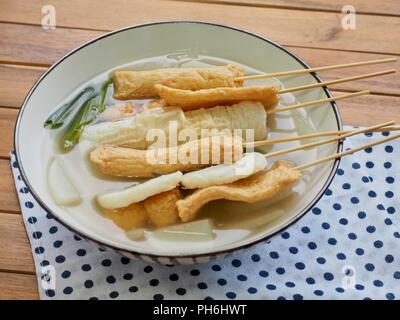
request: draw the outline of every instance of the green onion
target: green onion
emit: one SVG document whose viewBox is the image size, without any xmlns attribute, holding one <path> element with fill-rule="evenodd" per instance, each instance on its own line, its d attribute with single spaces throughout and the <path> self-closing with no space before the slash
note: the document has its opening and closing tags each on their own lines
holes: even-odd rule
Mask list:
<svg viewBox="0 0 400 320">
<path fill-rule="evenodd" d="M 108 90 L 113 82 L 112 81 L 110 78 L 109 80 L 105 81 L 102 86 L 99 100 L 99 104 L 98 108 L 100 114 L 102 112 L 105 110 L 105 103 L 108 91 Z"/>
<path fill-rule="evenodd" d="M 83 90 L 69 102 L 64 105 L 58 109 L 49 116 L 44 123 L 44 127 L 49 127 L 53 129 L 61 127 L 64 123 L 65 119 L 69 116 L 72 111 L 74 106 L 82 97 L 86 97 L 91 95 L 94 91 L 93 87 L 88 87 Z"/>
<path fill-rule="evenodd" d="M 78 142 L 79 138 L 85 127 L 93 121 L 97 116 L 99 114 L 98 109 L 98 95 L 89 97 L 82 105 L 76 114 L 73 118 L 66 131 L 62 140 L 62 146 L 63 150 L 67 152 L 71 150 Z"/>
<path fill-rule="evenodd" d="M 69 122 L 62 140 L 62 149 L 66 152 L 70 151 L 79 141 L 80 136 L 86 126 L 95 120 L 99 114 L 105 110 L 105 105 L 107 96 L 112 80 L 110 79 L 103 83 L 99 94 L 94 92 L 93 87 L 87 87 L 82 91 L 68 103 L 64 105 L 56 111 L 45 121 L 44 125 L 45 127 L 50 126 L 52 129 L 61 127 L 72 111 L 74 106 L 84 97 L 86 99 L 81 103 L 77 112 Z"/>
</svg>

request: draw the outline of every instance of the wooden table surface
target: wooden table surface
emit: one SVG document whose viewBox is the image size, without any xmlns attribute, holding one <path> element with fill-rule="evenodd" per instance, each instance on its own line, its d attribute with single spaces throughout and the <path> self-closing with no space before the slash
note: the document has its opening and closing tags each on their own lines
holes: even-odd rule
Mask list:
<svg viewBox="0 0 400 320">
<path fill-rule="evenodd" d="M 45 30 L 41 27 L 42 9 L 49 1 L 0 0 L 0 185 L 0 299 L 38 299 L 35 271 L 30 248 L 23 224 L 10 169 L 9 153 L 13 146 L 13 130 L 17 114 L 24 97 L 36 79 L 53 63 L 71 49 L 92 38 L 111 30 L 131 25 L 160 20 L 200 20 L 226 24 L 244 28 L 281 43 L 313 66 L 318 66 L 396 56 L 400 54 L 400 0 L 373 1 L 357 0 L 306 0 L 302 1 L 286 0 L 218 0 L 196 1 L 130 0 L 100 0 L 94 1 L 64 0 L 52 0 L 51 4 L 56 8 L 56 30 Z M 334 93 L 371 89 L 372 95 L 338 102 L 345 125 L 365 125 L 394 119 L 400 122 L 400 82 L 399 63 L 390 65 L 369 66 L 325 72 L 321 75 L 323 80 L 327 80 L 396 67 L 398 74 L 332 86 Z M 356 11 L 356 30 L 343 30 L 341 23 L 343 16 L 341 7 L 352 3 Z"/>
</svg>

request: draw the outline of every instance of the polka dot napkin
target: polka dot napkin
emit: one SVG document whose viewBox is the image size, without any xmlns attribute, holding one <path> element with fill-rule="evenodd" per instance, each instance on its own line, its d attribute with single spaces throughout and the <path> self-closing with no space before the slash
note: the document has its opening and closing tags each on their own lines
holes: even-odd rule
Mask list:
<svg viewBox="0 0 400 320">
<path fill-rule="evenodd" d="M 165 266 L 130 260 L 113 253 L 102 251 L 96 246 L 76 236 L 59 224 L 37 204 L 22 181 L 13 154 L 12 165 L 24 220 L 31 244 L 37 272 L 41 299 L 400 299 L 400 232 L 399 228 L 400 200 L 400 141 L 392 141 L 388 144 L 377 146 L 344 158 L 330 187 L 312 210 L 296 223 L 270 240 L 239 255 L 203 264 L 184 266 Z M 345 148 L 357 146 L 389 134 L 384 132 L 346 138 Z"/>
</svg>

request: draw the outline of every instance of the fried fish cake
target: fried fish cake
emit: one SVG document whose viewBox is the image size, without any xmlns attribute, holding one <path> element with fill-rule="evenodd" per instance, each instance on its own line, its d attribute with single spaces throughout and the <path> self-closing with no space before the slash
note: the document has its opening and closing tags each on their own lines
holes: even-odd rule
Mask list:
<svg viewBox="0 0 400 320">
<path fill-rule="evenodd" d="M 117 209 L 102 209 L 105 215 L 113 221 L 119 227 L 124 230 L 129 230 L 145 226 L 147 219 L 147 214 L 145 209 L 142 203 L 135 203 L 126 207 Z"/>
<path fill-rule="evenodd" d="M 176 202 L 180 199 L 182 199 L 182 194 L 178 187 L 174 189 L 166 192 L 164 192 L 159 194 L 142 201 L 148 217 L 155 227 L 164 227 L 168 226 L 173 225 L 179 222 L 179 218 L 178 211 L 176 206 Z"/>
<path fill-rule="evenodd" d="M 277 194 L 278 192 L 299 180 L 301 176 L 301 172 L 293 167 L 289 162 L 280 161 L 275 163 L 270 170 L 264 171 L 238 181 L 229 184 L 212 186 L 198 189 L 185 198 L 177 201 L 176 203 L 178 210 L 179 216 L 182 222 L 190 221 L 194 219 L 199 209 L 208 202 L 220 199 L 236 201 L 241 201 L 251 203 L 271 198 Z"/>
<path fill-rule="evenodd" d="M 179 188 L 175 188 L 175 189 L 157 194 L 141 202 L 132 204 L 126 207 L 117 209 L 102 209 L 106 217 L 110 218 L 117 226 L 126 231 L 138 228 L 145 226 L 148 221 L 152 223 L 156 227 L 163 227 L 173 225 L 179 222 L 178 211 L 176 205 L 176 201 L 182 198 L 182 194 Z"/>
<path fill-rule="evenodd" d="M 114 98 L 123 100 L 130 99 L 140 99 L 156 97 L 158 94 L 154 87 L 157 84 L 162 84 L 170 87 L 191 90 L 195 90 L 220 87 L 234 87 L 241 86 L 242 82 L 233 80 L 244 74 L 244 69 L 240 67 L 231 65 L 206 68 L 168 68 L 144 71 L 115 71 L 112 77 L 114 85 Z"/>
<path fill-rule="evenodd" d="M 228 163 L 232 163 L 242 158 L 243 152 L 242 139 L 238 136 L 221 135 L 221 136 L 208 137 L 201 139 L 197 139 L 175 147 L 146 150 L 127 148 L 110 145 L 102 145 L 90 152 L 90 161 L 96 165 L 102 173 L 112 176 L 135 177 L 147 178 L 170 173 L 177 171 L 186 172 L 191 171 L 208 166 L 212 164 Z"/>
<path fill-rule="evenodd" d="M 172 88 L 167 86 L 158 84 L 155 88 L 158 94 L 162 99 L 166 105 L 180 108 L 185 111 L 201 108 L 208 108 L 220 105 L 229 105 L 238 103 L 245 100 L 248 101 L 260 101 L 266 108 L 270 108 L 278 102 L 279 98 L 279 89 L 273 86 L 260 86 L 238 87 L 225 87 L 197 90 L 195 91 Z"/>
<path fill-rule="evenodd" d="M 86 127 L 82 135 L 81 139 L 90 141 L 97 144 L 110 144 L 122 146 L 127 146 L 137 149 L 147 149 L 155 143 L 154 136 L 150 140 L 149 137 L 154 129 L 161 133 L 165 134 L 166 142 L 169 142 L 169 134 L 176 134 L 170 124 L 176 124 L 177 134 L 189 135 L 192 139 L 196 137 L 199 138 L 210 135 L 215 135 L 215 132 L 226 134 L 230 133 L 239 132 L 242 134 L 242 138 L 246 138 L 249 129 L 254 135 L 254 140 L 262 140 L 266 138 L 267 132 L 267 114 L 265 109 L 261 102 L 249 101 L 242 101 L 239 103 L 227 106 L 225 105 L 206 109 L 202 108 L 185 112 L 179 108 L 147 107 L 141 112 L 132 117 L 112 122 L 106 122 L 94 124 Z"/>
</svg>

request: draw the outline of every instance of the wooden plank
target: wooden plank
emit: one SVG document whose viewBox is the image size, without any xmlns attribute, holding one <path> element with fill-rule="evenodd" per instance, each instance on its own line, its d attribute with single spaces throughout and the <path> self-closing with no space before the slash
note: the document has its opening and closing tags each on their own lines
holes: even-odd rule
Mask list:
<svg viewBox="0 0 400 320">
<path fill-rule="evenodd" d="M 400 15 L 400 4 L 398 0 L 373 1 L 357 0 L 347 1 L 349 0 L 310 0 L 304 1 L 282 0 L 179 0 L 181 1 L 185 1 L 209 3 L 215 3 L 230 4 L 251 6 L 264 7 L 270 7 L 294 9 L 309 10 L 315 10 L 328 11 L 341 12 L 343 6 L 351 4 L 355 8 L 357 13 L 384 15 Z"/>
<path fill-rule="evenodd" d="M 19 213 L 20 209 L 16 193 L 12 174 L 10 165 L 10 161 L 6 159 L 0 159 L 0 174 L 1 178 L 0 191 L 0 211 L 4 212 L 8 212 Z"/>
<path fill-rule="evenodd" d="M 2 158 L 9 157 L 9 153 L 13 148 L 13 138 L 15 122 L 16 118 L 17 118 L 18 110 L 14 109 L 4 108 L 0 108 L 0 157 Z"/>
<path fill-rule="evenodd" d="M 24 66 L 0 65 L 0 106 L 15 107 L 19 107 L 22 103 L 25 96 L 36 80 L 43 72 L 43 69 L 33 68 L 28 67 Z"/>
<path fill-rule="evenodd" d="M 4 272 L 0 272 L 0 300 L 30 300 L 39 299 L 39 295 L 37 289 L 37 281 L 35 275 L 21 274 Z"/>
<path fill-rule="evenodd" d="M 0 212 L 0 270 L 7 270 L 25 272 L 35 273 L 35 269 L 29 242 L 22 219 L 22 215 L 3 213 Z"/>
<path fill-rule="evenodd" d="M 60 0 L 53 0 L 52 5 L 56 8 L 57 26 L 61 27 L 84 28 L 96 30 L 111 30 L 137 24 L 162 20 L 200 20 L 233 25 L 252 31 L 287 45 L 319 48 L 344 49 L 354 51 L 379 52 L 400 54 L 400 43 L 397 38 L 400 31 L 400 19 L 369 15 L 357 15 L 357 26 L 355 30 L 344 30 L 341 24 L 342 14 L 312 11 L 265 8 L 242 6 L 188 2 L 184 4 L 174 1 L 162 1 L 162 10 L 160 10 L 160 1 L 154 0 L 110 1 L 106 0 L 92 1 L 71 0 L 67 2 Z M 49 2 L 42 0 L 30 1 L 16 0 L 2 0 L 0 7 L 0 21 L 4 21 L 40 25 L 42 17 L 41 8 Z M 117 10 L 118 14 L 109 14 Z"/>
<path fill-rule="evenodd" d="M 14 63 L 24 63 L 38 65 L 49 65 L 61 57 L 70 50 L 83 43 L 103 33 L 103 32 L 94 31 L 78 30 L 59 28 L 53 31 L 48 31 L 36 26 L 19 25 L 3 23 L 0 26 L 1 31 L 0 38 L 0 61 L 4 61 Z"/>
<path fill-rule="evenodd" d="M 346 100 L 338 101 L 340 111 L 344 124 L 356 126 L 371 126 L 377 123 L 388 122 L 386 121 L 395 120 L 398 125 L 400 122 L 400 101 L 399 97 L 371 95 L 366 96 L 362 96 Z"/>
</svg>

